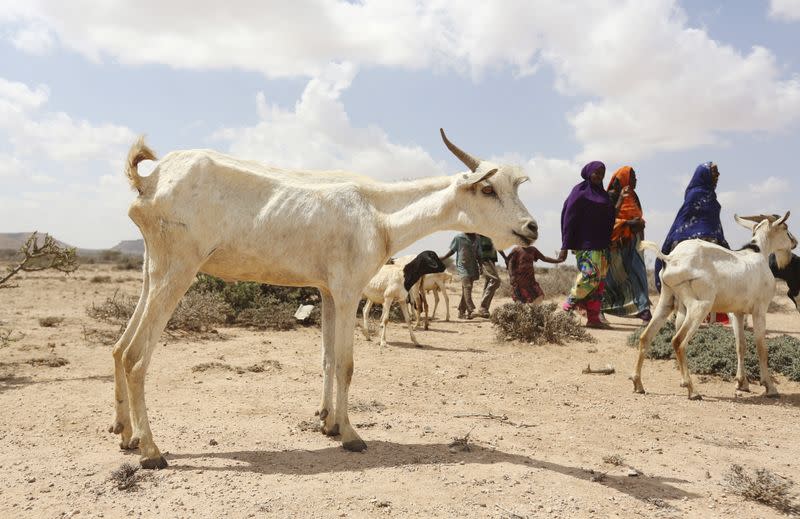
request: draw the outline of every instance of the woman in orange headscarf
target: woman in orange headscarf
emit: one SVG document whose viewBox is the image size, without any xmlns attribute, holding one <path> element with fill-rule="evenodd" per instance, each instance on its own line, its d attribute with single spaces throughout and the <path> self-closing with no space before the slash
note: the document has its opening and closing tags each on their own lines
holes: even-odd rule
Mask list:
<svg viewBox="0 0 800 519">
<path fill-rule="evenodd" d="M 643 232 L 645 225 L 640 201 L 635 191 L 637 181 L 635 171 L 629 166 L 624 166 L 616 171 L 611 178 L 608 187 L 609 195 L 615 207 L 616 216 L 611 238 L 610 258 L 603 301 L 603 312 L 621 316 L 634 315 L 646 322 L 650 320 L 647 274 L 643 256 L 638 249 L 639 242 L 643 239 Z"/>
</svg>

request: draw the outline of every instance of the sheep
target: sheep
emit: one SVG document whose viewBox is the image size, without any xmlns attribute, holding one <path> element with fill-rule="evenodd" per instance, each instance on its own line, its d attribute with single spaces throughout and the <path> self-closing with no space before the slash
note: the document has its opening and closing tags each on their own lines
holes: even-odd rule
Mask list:
<svg viewBox="0 0 800 519">
<path fill-rule="evenodd" d="M 178 303 L 199 271 L 228 280 L 243 280 L 286 286 L 308 286 L 318 288 L 321 295 L 322 329 L 322 398 L 318 413 L 323 434 L 340 436 L 342 446 L 349 451 L 362 451 L 367 447 L 348 420 L 348 394 L 353 372 L 353 344 L 356 311 L 363 289 L 391 254 L 434 232 L 445 229 L 486 234 L 500 246 L 528 245 L 538 238 L 538 226 L 519 198 L 517 187 L 528 179 L 519 166 L 499 165 L 476 158 L 451 143 L 440 128 L 444 145 L 470 169 L 464 173 L 392 183 L 379 182 L 370 178 L 342 171 L 285 170 L 207 150 L 175 151 L 162 158 L 149 176 L 139 176 L 138 164 L 157 158 L 141 136 L 129 150 L 125 170 L 130 186 L 138 193 L 127 214 L 140 230 L 145 241 L 142 293 L 127 327 L 113 349 L 115 388 L 115 416 L 108 431 L 120 435 L 122 449 L 139 449 L 143 468 L 161 468 L 168 465 L 152 437 L 144 396 L 145 377 L 157 342 Z M 336 403 L 334 408 L 334 377 L 336 381 Z"/>
<path fill-rule="evenodd" d="M 780 279 L 786 282 L 788 289 L 787 295 L 792 301 L 799 312 L 800 310 L 800 257 L 794 254 L 790 254 L 788 258 L 784 257 L 780 258 L 780 252 L 770 255 L 769 262 L 770 269 L 776 279 Z"/>
<path fill-rule="evenodd" d="M 744 318 L 746 314 L 752 315 L 759 360 L 760 381 L 766 388 L 766 396 L 777 397 L 778 392 L 769 373 L 765 346 L 766 312 L 775 291 L 775 281 L 768 264 L 769 254 L 778 251 L 788 251 L 796 247 L 797 241 L 789 231 L 785 223 L 790 213 L 780 218 L 767 217 L 757 223 L 750 218 L 735 217 L 736 222 L 752 231 L 752 241 L 740 250 L 732 251 L 718 245 L 697 239 L 682 242 L 668 255 L 663 254 L 655 243 L 642 241 L 639 250 L 652 249 L 666 265 L 661 272 L 662 292 L 652 319 L 640 336 L 638 357 L 631 379 L 636 393 L 644 393 L 641 377 L 641 369 L 647 347 L 674 309 L 676 313 L 676 333 L 672 340 L 678 364 L 690 400 L 698 400 L 703 397 L 695 391 L 687 366 L 685 348 L 708 312 L 732 312 L 737 351 L 737 389 L 749 392 L 749 384 L 744 369 L 745 340 L 744 335 Z"/>
<path fill-rule="evenodd" d="M 381 319 L 380 346 L 382 351 L 386 344 L 385 333 L 391 305 L 394 301 L 398 301 L 410 334 L 411 341 L 418 346 L 409 317 L 407 301 L 410 289 L 418 284 L 426 274 L 431 274 L 444 271 L 445 266 L 434 251 L 424 251 L 413 259 L 403 265 L 393 264 L 384 265 L 379 271 L 369 282 L 363 292 L 366 302 L 362 310 L 363 318 L 363 332 L 366 339 L 370 340 L 368 320 L 372 304 L 383 304 Z"/>
</svg>

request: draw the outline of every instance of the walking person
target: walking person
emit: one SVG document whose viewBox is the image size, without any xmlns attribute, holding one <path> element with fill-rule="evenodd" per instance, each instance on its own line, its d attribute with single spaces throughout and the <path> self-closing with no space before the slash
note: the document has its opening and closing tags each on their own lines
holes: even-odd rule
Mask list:
<svg viewBox="0 0 800 519">
<path fill-rule="evenodd" d="M 538 303 L 543 300 L 545 295 L 540 285 L 536 280 L 535 275 L 534 263 L 539 260 L 554 264 L 562 263 L 565 259 L 552 258 L 545 256 L 534 246 L 516 246 L 504 257 L 508 269 L 513 301 L 521 303 Z"/>
<path fill-rule="evenodd" d="M 602 312 L 620 316 L 634 315 L 646 323 L 651 320 L 650 304 L 648 293 L 647 272 L 643 253 L 637 249 L 644 236 L 645 223 L 640 200 L 635 190 L 637 183 L 636 173 L 631 166 L 624 166 L 615 172 L 608 185 L 609 197 L 615 208 L 615 221 L 609 251 L 609 264 L 603 301 Z"/>
<path fill-rule="evenodd" d="M 477 316 L 486 318 L 490 317 L 489 308 L 495 293 L 501 284 L 501 280 L 496 268 L 497 257 L 497 253 L 490 238 L 482 235 L 478 235 L 479 247 L 479 261 L 481 274 L 485 281 L 480 307 Z"/>
<path fill-rule="evenodd" d="M 611 328 L 600 317 L 602 299 L 608 267 L 608 251 L 615 219 L 614 209 L 607 192 L 603 187 L 603 181 L 605 174 L 605 165 L 599 161 L 594 161 L 584 165 L 580 176 L 585 180 L 574 187 L 564 203 L 561 216 L 562 248 L 557 260 L 563 261 L 567 256 L 568 250 L 573 250 L 576 257 L 579 272 L 567 300 L 562 304 L 563 310 L 570 311 L 580 308 L 586 310 L 587 320 L 586 326 L 593 328 Z"/>
<path fill-rule="evenodd" d="M 696 170 L 685 191 L 684 202 L 679 210 L 662 246 L 662 253 L 669 254 L 680 242 L 690 239 L 702 239 L 729 249 L 729 245 L 725 238 L 720 218 L 721 206 L 717 199 L 716 189 L 720 173 L 717 165 L 712 162 L 706 162 L 697 166 Z M 659 274 L 664 265 L 660 259 L 656 259 L 655 266 L 655 280 L 656 288 L 661 292 L 661 282 Z M 727 324 L 729 320 L 726 313 L 717 313 L 715 317 L 717 322 Z"/>
<path fill-rule="evenodd" d="M 457 258 L 455 262 L 457 271 L 461 279 L 462 289 L 461 299 L 458 306 L 459 319 L 471 319 L 474 317 L 475 305 L 472 298 L 472 290 L 474 282 L 480 278 L 479 251 L 479 242 L 477 233 L 459 233 L 453 239 L 450 245 L 449 250 L 445 255 L 440 257 L 442 261 L 455 254 Z"/>
</svg>

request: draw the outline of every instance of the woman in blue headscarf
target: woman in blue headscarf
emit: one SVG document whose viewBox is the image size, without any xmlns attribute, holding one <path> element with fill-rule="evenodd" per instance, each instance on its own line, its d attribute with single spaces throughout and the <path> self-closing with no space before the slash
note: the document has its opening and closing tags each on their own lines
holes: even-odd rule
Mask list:
<svg viewBox="0 0 800 519">
<path fill-rule="evenodd" d="M 683 203 L 669 231 L 661 249 L 664 254 L 669 254 L 680 242 L 690 239 L 702 239 L 729 248 L 728 243 L 725 239 L 720 217 L 721 206 L 717 200 L 716 189 L 719 176 L 718 166 L 712 162 L 707 162 L 699 165 L 686 189 Z M 655 265 L 655 282 L 657 289 L 661 292 L 661 282 L 659 273 L 663 266 L 663 262 L 657 258 Z"/>
</svg>

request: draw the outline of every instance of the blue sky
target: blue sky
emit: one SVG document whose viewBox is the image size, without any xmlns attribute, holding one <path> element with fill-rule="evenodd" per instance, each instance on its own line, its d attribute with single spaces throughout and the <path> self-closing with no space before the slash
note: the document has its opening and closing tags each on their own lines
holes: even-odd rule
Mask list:
<svg viewBox="0 0 800 519">
<path fill-rule="evenodd" d="M 287 2 L 123 1 L 0 1 L 0 232 L 43 231 L 79 247 L 105 248 L 140 235 L 126 215 L 132 196 L 122 173 L 122 160 L 136 135 L 143 133 L 160 156 L 173 149 L 209 147 L 284 167 L 347 169 L 388 181 L 462 171 L 463 166 L 443 147 L 437 132 L 441 125 L 455 143 L 478 157 L 523 165 L 531 179 L 520 193 L 541 228 L 540 250 L 551 254 L 560 244 L 558 217 L 562 203 L 585 161 L 603 160 L 611 172 L 627 163 L 637 170 L 649 239 L 660 242 L 682 200 L 682 190 L 697 164 L 711 159 L 719 164 L 723 224 L 732 245 L 746 241 L 746 232 L 736 227 L 731 214 L 794 211 L 798 182 L 794 154 L 800 131 L 800 0 L 729 2 L 707 0 L 478 2 L 443 0 L 420 3 L 383 0 L 345 3 L 328 0 Z M 445 250 L 450 233 L 437 233 L 404 251 Z"/>
</svg>

